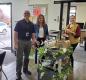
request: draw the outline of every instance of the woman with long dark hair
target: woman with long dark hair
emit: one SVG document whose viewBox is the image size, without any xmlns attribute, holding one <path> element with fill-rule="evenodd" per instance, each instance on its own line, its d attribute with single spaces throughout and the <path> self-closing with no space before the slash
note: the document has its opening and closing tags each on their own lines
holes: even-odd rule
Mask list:
<svg viewBox="0 0 86 80">
<path fill-rule="evenodd" d="M 43 15 L 41 13 L 37 18 L 37 23 L 35 25 L 36 38 L 39 43 L 39 48 L 41 44 L 42 46 L 44 42 L 47 38 L 48 40 L 48 27 L 45 21 L 45 19 Z M 37 50 L 36 48 L 35 57 L 35 63 L 37 63 Z"/>
<path fill-rule="evenodd" d="M 41 14 L 40 14 L 37 19 L 37 23 L 35 25 L 35 29 L 37 41 L 41 42 L 40 43 L 40 44 L 46 40 L 47 38 L 48 40 L 48 27 L 45 21 L 45 19 L 43 15 Z"/>
</svg>

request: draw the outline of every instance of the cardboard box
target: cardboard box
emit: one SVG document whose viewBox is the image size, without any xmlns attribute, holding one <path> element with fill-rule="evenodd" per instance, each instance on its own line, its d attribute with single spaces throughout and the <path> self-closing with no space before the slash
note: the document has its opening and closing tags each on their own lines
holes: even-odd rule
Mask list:
<svg viewBox="0 0 86 80">
<path fill-rule="evenodd" d="M 56 40 L 55 46 L 58 48 L 68 48 L 70 45 L 70 41 L 68 40 L 58 40 L 57 42 Z"/>
<path fill-rule="evenodd" d="M 58 40 L 56 41 L 56 40 L 48 43 L 49 48 L 50 47 L 61 48 L 68 48 L 70 45 L 70 41 L 68 40 Z"/>
</svg>

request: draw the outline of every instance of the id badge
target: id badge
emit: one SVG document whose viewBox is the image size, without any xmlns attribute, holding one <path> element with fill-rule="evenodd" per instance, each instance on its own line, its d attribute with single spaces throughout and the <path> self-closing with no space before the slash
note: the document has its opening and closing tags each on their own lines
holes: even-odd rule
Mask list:
<svg viewBox="0 0 86 80">
<path fill-rule="evenodd" d="M 26 37 L 30 36 L 29 35 L 29 32 L 26 32 Z"/>
</svg>

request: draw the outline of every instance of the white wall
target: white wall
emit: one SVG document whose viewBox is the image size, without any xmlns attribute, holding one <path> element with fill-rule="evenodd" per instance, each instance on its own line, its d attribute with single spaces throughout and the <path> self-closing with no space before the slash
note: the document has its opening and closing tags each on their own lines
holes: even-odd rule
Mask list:
<svg viewBox="0 0 86 80">
<path fill-rule="evenodd" d="M 77 4 L 76 17 L 76 21 L 79 22 L 85 22 L 86 20 L 86 3 L 81 3 Z"/>
<path fill-rule="evenodd" d="M 49 30 L 59 30 L 58 19 L 59 14 L 60 16 L 60 5 L 54 4 L 54 0 L 29 0 L 29 4 L 28 2 L 29 5 L 34 4 L 47 4 L 48 6 L 48 24 L 47 22 Z"/>
<path fill-rule="evenodd" d="M 47 4 L 48 6 L 48 22 L 49 30 L 52 30 L 50 29 L 54 30 L 58 30 L 59 28 L 58 21 L 58 17 L 60 13 L 60 5 L 54 4 L 54 0 L 16 0 L 18 1 L 14 0 L 0 0 L 0 3 L 7 3 L 11 2 L 12 4 L 12 20 L 13 28 L 14 26 L 16 22 L 16 21 L 20 20 L 23 16 L 23 13 L 25 9 L 28 9 L 28 5 L 33 4 Z"/>
<path fill-rule="evenodd" d="M 59 28 L 59 24 L 60 12 L 60 5 L 58 4 L 59 5 L 56 4 L 52 5 L 54 4 L 49 4 L 48 11 L 48 21 L 49 29 L 52 30 L 57 30 L 58 32 Z M 50 8 L 50 6 L 51 6 L 51 7 Z"/>
<path fill-rule="evenodd" d="M 59 23 L 58 25 L 59 22 L 58 21 L 59 17 L 58 17 L 60 13 L 60 5 L 58 4 L 54 4 L 54 0 L 0 0 L 0 3 L 7 3 L 11 2 L 12 4 L 12 19 L 13 27 L 15 25 L 15 21 L 21 20 L 20 19 L 23 17 L 23 13 L 25 9 L 28 9 L 28 5 L 33 4 L 47 4 L 48 6 L 48 22 L 49 30 L 52 30 L 50 29 L 55 30 L 59 30 Z M 79 3 L 81 4 L 77 4 L 76 18 L 77 22 L 85 22 L 86 20 L 86 3 Z M 63 17 L 66 17 L 66 15 L 63 15 Z M 64 9 L 64 13 L 66 10 L 67 9 Z"/>
<path fill-rule="evenodd" d="M 67 8 L 68 4 L 66 2 L 63 7 L 63 15 L 62 28 L 64 29 L 66 27 L 67 15 Z"/>
</svg>

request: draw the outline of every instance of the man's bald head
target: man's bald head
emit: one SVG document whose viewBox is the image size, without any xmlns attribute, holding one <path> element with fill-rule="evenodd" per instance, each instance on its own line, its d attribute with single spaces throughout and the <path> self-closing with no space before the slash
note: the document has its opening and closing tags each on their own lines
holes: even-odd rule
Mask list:
<svg viewBox="0 0 86 80">
<path fill-rule="evenodd" d="M 30 14 L 30 13 L 27 9 L 26 11 L 25 9 L 24 14 Z"/>
<path fill-rule="evenodd" d="M 25 10 L 24 13 L 24 17 L 27 21 L 28 19 L 29 21 L 30 13 L 28 10 Z"/>
</svg>

